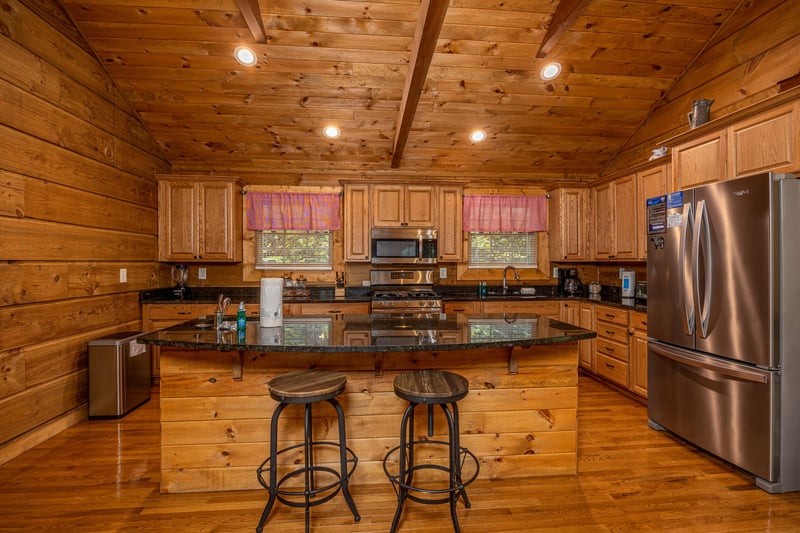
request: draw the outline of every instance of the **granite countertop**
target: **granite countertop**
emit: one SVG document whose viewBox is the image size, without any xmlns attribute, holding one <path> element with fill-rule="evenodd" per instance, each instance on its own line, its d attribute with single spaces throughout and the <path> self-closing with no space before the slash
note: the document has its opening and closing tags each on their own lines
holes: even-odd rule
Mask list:
<svg viewBox="0 0 800 533">
<path fill-rule="evenodd" d="M 539 315 L 517 313 L 511 314 L 438 314 L 422 317 L 391 317 L 383 315 L 345 315 L 336 318 L 320 315 L 285 317 L 281 327 L 261 328 L 258 319 L 249 319 L 244 332 L 214 329 L 211 317 L 192 320 L 139 337 L 137 341 L 146 344 L 193 349 L 228 351 L 317 352 L 378 352 L 451 350 L 541 345 L 568 342 L 594 338 L 595 332 Z"/>
<path fill-rule="evenodd" d="M 647 311 L 646 302 L 632 299 L 625 299 L 621 297 L 619 289 L 615 287 L 604 287 L 602 292 L 596 295 L 584 294 L 569 297 L 556 295 L 555 286 L 536 286 L 536 295 L 523 295 L 516 293 L 501 296 L 499 287 L 489 287 L 490 293 L 486 298 L 478 298 L 476 287 L 464 286 L 440 286 L 436 287 L 444 302 L 463 301 L 531 301 L 570 300 L 597 303 L 643 312 Z M 140 302 L 144 304 L 157 303 L 217 303 L 219 294 L 223 293 L 235 303 L 241 301 L 248 303 L 259 303 L 259 287 L 188 287 L 181 297 L 170 288 L 145 291 L 140 292 Z M 284 303 L 353 303 L 370 301 L 370 287 L 348 287 L 344 297 L 336 297 L 332 287 L 310 287 L 308 297 L 284 297 Z"/>
</svg>

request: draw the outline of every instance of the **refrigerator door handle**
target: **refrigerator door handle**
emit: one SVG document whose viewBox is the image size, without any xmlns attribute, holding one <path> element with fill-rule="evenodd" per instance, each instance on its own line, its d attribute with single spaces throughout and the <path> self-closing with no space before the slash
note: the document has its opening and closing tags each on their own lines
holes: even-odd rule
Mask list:
<svg viewBox="0 0 800 533">
<path fill-rule="evenodd" d="M 708 330 L 712 285 L 712 277 L 713 267 L 712 262 L 710 233 L 708 217 L 708 211 L 705 200 L 700 200 L 697 205 L 697 209 L 692 248 L 693 268 L 694 299 L 699 317 L 699 335 L 705 339 L 708 335 Z M 704 273 L 703 294 L 700 294 L 700 255 L 703 250 Z"/>
<path fill-rule="evenodd" d="M 757 383 L 765 384 L 769 383 L 769 374 L 765 371 L 751 370 L 745 367 L 738 367 L 734 368 L 730 365 L 707 362 L 702 358 L 656 343 L 648 342 L 648 349 L 656 354 L 675 361 L 681 364 L 697 368 L 711 371 L 729 377 Z"/>
<path fill-rule="evenodd" d="M 690 250 L 686 251 L 692 243 L 692 237 L 694 234 L 694 223 L 693 208 L 691 203 L 686 203 L 683 207 L 681 231 L 680 244 L 679 297 L 681 300 L 683 310 L 682 319 L 683 333 L 686 335 L 693 335 L 695 327 L 695 311 L 693 295 L 693 279 L 692 275 L 691 262 L 693 255 Z"/>
</svg>

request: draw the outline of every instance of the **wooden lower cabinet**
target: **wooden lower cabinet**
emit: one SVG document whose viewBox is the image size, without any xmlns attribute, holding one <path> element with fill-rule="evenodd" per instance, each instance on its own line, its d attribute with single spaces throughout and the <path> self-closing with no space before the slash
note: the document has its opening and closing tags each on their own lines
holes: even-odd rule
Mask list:
<svg viewBox="0 0 800 533">
<path fill-rule="evenodd" d="M 560 320 L 590 330 L 595 330 L 595 304 L 572 301 L 562 301 Z M 589 339 L 578 342 L 579 356 L 579 365 L 589 371 L 595 372 L 595 339 Z"/>
<path fill-rule="evenodd" d="M 144 331 L 155 331 L 167 328 L 204 315 L 213 315 L 216 308 L 216 304 L 207 303 L 203 304 L 183 303 L 162 303 L 158 304 L 142 304 L 142 322 Z M 158 381 L 160 374 L 160 348 L 156 346 L 151 346 L 151 376 L 154 382 Z"/>
<path fill-rule="evenodd" d="M 458 313 L 480 313 L 482 309 L 480 301 L 461 301 L 457 302 L 443 302 L 443 311 L 445 314 Z"/>
<path fill-rule="evenodd" d="M 596 339 L 588 339 L 579 342 L 579 363 L 581 367 L 592 372 L 596 372 L 596 359 L 595 355 L 596 345 Z M 587 303 L 583 303 L 579 304 L 578 324 L 582 328 L 594 331 L 596 330 L 596 321 L 595 304 Z"/>
<path fill-rule="evenodd" d="M 559 300 L 537 301 L 504 300 L 506 301 L 482 301 L 482 313 L 504 313 L 508 314 L 519 313 L 531 313 L 545 316 L 559 320 L 561 315 L 560 305 Z"/>
<path fill-rule="evenodd" d="M 596 305 L 596 349 L 595 370 L 598 375 L 624 388 L 629 388 L 629 345 L 628 322 L 628 311 L 601 305 Z"/>
<path fill-rule="evenodd" d="M 647 317 L 646 313 L 631 311 L 630 314 L 631 338 L 630 352 L 631 356 L 630 381 L 630 388 L 633 392 L 647 398 L 647 361 L 648 357 L 647 334 Z"/>
</svg>

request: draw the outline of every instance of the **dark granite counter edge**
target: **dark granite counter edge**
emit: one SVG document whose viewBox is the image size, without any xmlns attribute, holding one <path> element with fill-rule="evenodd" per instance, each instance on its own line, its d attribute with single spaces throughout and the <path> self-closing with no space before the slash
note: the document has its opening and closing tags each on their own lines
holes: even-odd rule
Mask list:
<svg viewBox="0 0 800 533">
<path fill-rule="evenodd" d="M 203 319 L 194 319 L 177 325 L 136 338 L 138 342 L 158 346 L 231 352 L 247 351 L 262 352 L 315 352 L 338 353 L 362 352 L 366 353 L 422 351 L 444 351 L 499 348 L 524 347 L 571 342 L 595 338 L 596 332 L 549 318 L 551 328 L 562 334 L 547 337 L 510 340 L 455 343 L 445 343 L 410 345 L 368 345 L 364 346 L 296 345 L 253 344 L 246 338 L 239 340 L 236 331 L 219 334 L 214 341 L 200 336 L 215 333 L 207 329 L 195 329 L 195 324 L 207 321 Z M 197 333 L 197 340 L 185 340 L 186 330 Z M 248 329 L 260 329 L 256 320 L 248 320 Z M 171 339 L 170 334 L 174 332 L 179 337 L 185 337 Z"/>
<path fill-rule="evenodd" d="M 608 305 L 628 310 L 647 312 L 647 303 L 636 300 L 632 303 L 623 302 L 618 290 L 613 288 L 603 289 L 607 292 L 598 295 L 560 296 L 553 294 L 550 286 L 543 288 L 542 294 L 535 297 L 515 295 L 503 296 L 490 295 L 484 298 L 478 298 L 475 289 L 465 289 L 459 286 L 454 288 L 443 287 L 439 289 L 443 302 L 492 301 L 511 301 L 530 302 L 564 300 Z M 248 303 L 257 303 L 259 298 L 259 287 L 203 287 L 201 288 L 189 288 L 183 298 L 177 297 L 170 288 L 142 291 L 140 295 L 140 304 L 161 303 L 178 304 L 182 303 L 193 304 L 217 303 L 220 292 L 231 298 L 233 303 L 241 301 Z M 370 302 L 369 287 L 347 288 L 345 297 L 335 297 L 333 288 L 323 287 L 312 287 L 310 296 L 303 298 L 284 298 L 284 303 L 349 303 Z"/>
</svg>

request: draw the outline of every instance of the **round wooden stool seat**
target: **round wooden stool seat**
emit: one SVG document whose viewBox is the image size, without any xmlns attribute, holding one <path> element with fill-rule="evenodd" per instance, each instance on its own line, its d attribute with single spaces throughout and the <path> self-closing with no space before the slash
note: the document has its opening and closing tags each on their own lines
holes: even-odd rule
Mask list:
<svg viewBox="0 0 800 533">
<path fill-rule="evenodd" d="M 271 397 L 279 402 L 299 404 L 320 402 L 334 398 L 343 392 L 347 381 L 346 375 L 340 372 L 321 370 L 298 370 L 281 375 L 272 379 L 268 384 Z"/>
<path fill-rule="evenodd" d="M 464 398 L 469 393 L 469 385 L 468 380 L 461 376 L 452 372 L 435 370 L 421 370 L 404 373 L 399 375 L 393 381 L 395 394 L 399 397 L 413 403 L 424 404 L 437 404 L 452 403 Z"/>
</svg>

